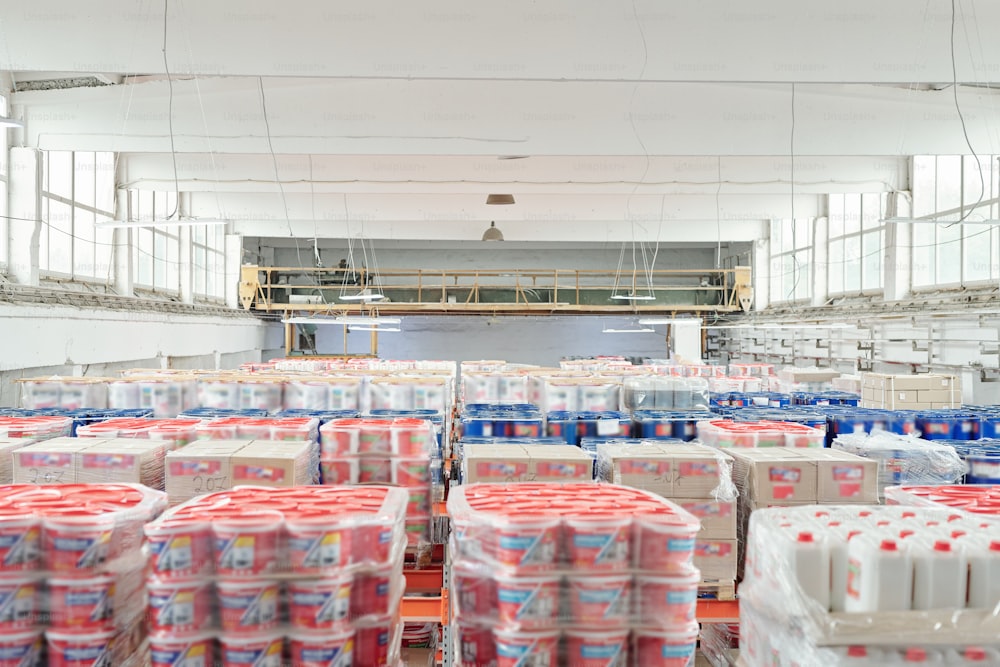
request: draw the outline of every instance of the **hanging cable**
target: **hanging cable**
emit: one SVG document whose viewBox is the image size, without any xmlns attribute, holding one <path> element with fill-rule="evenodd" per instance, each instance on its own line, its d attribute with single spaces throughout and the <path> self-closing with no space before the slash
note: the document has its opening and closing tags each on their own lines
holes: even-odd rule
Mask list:
<svg viewBox="0 0 1000 667">
<path fill-rule="evenodd" d="M 958 84 L 955 42 L 956 12 L 956 0 L 951 0 L 950 35 L 950 52 L 952 75 L 952 86 L 954 105 L 959 118 L 964 139 L 977 165 L 981 188 L 980 196 L 977 202 L 955 222 L 945 226 L 950 227 L 964 222 L 982 202 L 985 196 L 985 182 L 982 165 L 971 143 L 967 130 L 965 119 L 959 103 L 958 94 Z M 960 163 L 960 175 L 964 175 L 964 157 Z M 964 186 L 960 194 L 960 201 L 964 209 Z M 964 178 L 960 178 L 960 182 L 964 183 Z"/>
</svg>

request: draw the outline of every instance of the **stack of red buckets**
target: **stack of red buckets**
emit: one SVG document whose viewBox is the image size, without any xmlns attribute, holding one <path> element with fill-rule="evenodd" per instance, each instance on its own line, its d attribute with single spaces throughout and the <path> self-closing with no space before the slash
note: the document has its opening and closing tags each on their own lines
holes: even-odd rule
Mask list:
<svg viewBox="0 0 1000 667">
<path fill-rule="evenodd" d="M 320 467 L 323 484 L 393 484 L 405 488 L 410 496 L 407 508 L 406 531 L 410 547 L 429 542 L 432 491 L 431 454 L 436 445 L 436 436 L 433 423 L 424 419 L 338 419 L 329 421 L 320 428 L 321 444 Z"/>
<path fill-rule="evenodd" d="M 480 484 L 453 488 L 447 505 L 453 524 L 451 551 L 453 559 L 451 590 L 455 652 L 460 667 L 515 667 L 525 665 L 683 667 L 692 664 L 698 632 L 695 611 L 700 574 L 691 561 L 699 520 L 666 499 L 636 489 L 614 485 L 521 483 L 506 485 Z"/>
<path fill-rule="evenodd" d="M 180 665 L 220 665 L 226 667 L 364 665 L 375 667 L 398 664 L 401 630 L 399 611 L 404 585 L 402 570 L 405 548 L 404 521 L 407 493 L 402 489 L 380 486 L 312 486 L 287 488 L 242 487 L 196 498 L 175 508 L 145 527 L 151 559 L 147 583 L 149 634 L 153 667 L 176 667 Z"/>
<path fill-rule="evenodd" d="M 58 667 L 102 665 L 137 666 L 144 664 L 142 649 L 144 633 L 142 594 L 146 557 L 142 548 L 142 526 L 166 507 L 166 495 L 139 485 L 119 484 L 73 484 L 46 486 L 19 484 L 0 486 L 0 665 L 32 666 L 46 664 Z M 43 650 L 47 652 L 47 662 L 42 662 Z"/>
</svg>

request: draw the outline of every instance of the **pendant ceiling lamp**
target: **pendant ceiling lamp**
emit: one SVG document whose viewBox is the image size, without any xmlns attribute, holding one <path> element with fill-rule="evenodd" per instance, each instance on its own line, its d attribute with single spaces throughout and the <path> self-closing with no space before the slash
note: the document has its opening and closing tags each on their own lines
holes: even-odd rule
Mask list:
<svg viewBox="0 0 1000 667">
<path fill-rule="evenodd" d="M 491 221 L 490 227 L 485 230 L 482 237 L 482 241 L 504 241 L 504 237 L 500 229 L 495 226 L 495 222 Z"/>
<path fill-rule="evenodd" d="M 339 299 L 343 301 L 371 302 L 383 300 L 385 297 L 374 249 L 370 240 L 366 243 L 363 236 L 359 236 L 356 244 L 348 238 L 348 249 L 347 268 L 344 269 Z"/>
<path fill-rule="evenodd" d="M 511 205 L 515 204 L 515 200 L 512 194 L 489 194 L 486 200 L 486 205 Z"/>
</svg>

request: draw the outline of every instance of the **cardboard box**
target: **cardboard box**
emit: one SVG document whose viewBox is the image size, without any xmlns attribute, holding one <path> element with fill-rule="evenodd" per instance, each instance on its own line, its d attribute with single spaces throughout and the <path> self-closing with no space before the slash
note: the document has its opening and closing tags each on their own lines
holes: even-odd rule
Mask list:
<svg viewBox="0 0 1000 667">
<path fill-rule="evenodd" d="M 250 442 L 231 457 L 230 463 L 233 485 L 251 485 L 275 487 L 287 487 L 312 484 L 311 465 L 318 457 L 315 443 L 307 442 L 256 440 Z"/>
<path fill-rule="evenodd" d="M 708 499 L 673 499 L 676 503 L 699 519 L 701 523 L 701 529 L 698 535 L 698 539 L 728 539 L 735 540 L 737 536 L 737 518 L 738 514 L 736 501 L 720 501 Z"/>
<path fill-rule="evenodd" d="M 621 447 L 610 445 L 598 445 L 598 457 L 602 467 L 601 474 L 603 481 L 646 490 L 670 498 L 674 491 L 674 460 L 665 452 L 662 443 L 644 442 Z"/>
<path fill-rule="evenodd" d="M 840 372 L 828 369 L 810 368 L 787 368 L 779 371 L 779 377 L 783 382 L 798 383 L 822 383 L 831 382 L 833 379 L 841 376 Z"/>
<path fill-rule="evenodd" d="M 14 452 L 32 443 L 31 439 L 4 438 L 0 438 L 0 484 L 9 484 L 13 483 Z"/>
<path fill-rule="evenodd" d="M 571 445 L 490 445 L 466 445 L 462 467 L 464 483 L 486 482 L 491 483 L 534 481 L 593 481 L 593 459 L 579 448 Z"/>
<path fill-rule="evenodd" d="M 714 448 L 699 444 L 671 445 L 663 445 L 674 459 L 674 478 L 673 491 L 674 497 L 685 498 L 709 498 L 724 480 L 726 464 L 732 465 L 732 458 L 726 453 Z"/>
<path fill-rule="evenodd" d="M 817 502 L 834 504 L 846 502 L 878 504 L 878 461 L 839 450 L 823 449 L 810 452 L 817 460 Z"/>
<path fill-rule="evenodd" d="M 56 484 L 75 483 L 77 479 L 77 454 L 87 448 L 108 441 L 104 439 L 94 439 L 61 437 L 27 445 L 13 452 L 13 483 L 44 484 Z"/>
<path fill-rule="evenodd" d="M 806 454 L 814 449 L 769 448 L 765 449 L 738 449 L 728 450 L 734 459 L 733 472 L 733 479 L 743 497 L 758 504 L 773 502 L 815 502 L 817 497 L 817 473 L 816 460 L 808 458 Z"/>
<path fill-rule="evenodd" d="M 158 490 L 164 490 L 164 464 L 167 442 L 159 440 L 117 438 L 100 441 L 77 453 L 76 481 L 80 483 L 139 483 Z"/>
<path fill-rule="evenodd" d="M 170 505 L 175 505 L 202 494 L 229 489 L 233 486 L 231 464 L 232 457 L 249 443 L 246 441 L 203 440 L 194 442 L 180 449 L 168 453 L 165 458 L 165 487 Z"/>
<path fill-rule="evenodd" d="M 737 539 L 704 539 L 700 537 L 695 541 L 694 563 L 701 573 L 702 581 L 731 581 L 736 580 L 738 552 Z"/>
</svg>

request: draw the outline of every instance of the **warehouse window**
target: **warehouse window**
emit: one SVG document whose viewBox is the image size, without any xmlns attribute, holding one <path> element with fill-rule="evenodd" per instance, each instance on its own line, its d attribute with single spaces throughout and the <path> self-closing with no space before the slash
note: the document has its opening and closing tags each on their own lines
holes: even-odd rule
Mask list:
<svg viewBox="0 0 1000 667">
<path fill-rule="evenodd" d="M 225 295 L 225 227 L 220 225 L 192 226 L 192 253 L 193 291 L 195 296 L 203 299 L 214 300 L 223 300 Z"/>
<path fill-rule="evenodd" d="M 0 129 L 0 274 L 6 273 L 9 262 L 8 238 L 9 222 L 7 218 L 9 214 L 8 199 L 8 173 L 9 129 Z M 9 117 L 9 108 L 6 96 L 0 95 L 0 116 Z"/>
<path fill-rule="evenodd" d="M 974 224 L 975 220 L 996 219 L 999 212 L 996 202 L 976 208 L 968 216 L 969 224 L 933 224 L 917 223 L 912 225 L 911 257 L 913 286 L 918 289 L 942 286 L 962 286 L 994 281 L 1000 278 L 1000 233 L 996 227 Z M 979 167 L 972 156 L 914 156 L 913 161 L 913 216 L 918 217 L 975 206 L 980 199 L 987 200 L 995 199 L 1000 191 L 998 180 L 1000 176 L 996 156 L 979 156 L 983 179 L 981 184 Z M 944 216 L 945 220 L 959 220 L 958 213 Z"/>
<path fill-rule="evenodd" d="M 44 275 L 110 282 L 112 278 L 112 261 L 113 231 L 95 229 L 95 222 L 111 221 L 114 217 L 115 165 L 114 153 L 108 152 L 45 151 L 43 155 L 43 172 L 41 210 L 42 223 L 39 240 L 39 269 Z"/>
<path fill-rule="evenodd" d="M 136 286 L 174 293 L 179 292 L 179 269 L 180 241 L 177 227 L 151 227 L 131 229 L 131 244 L 133 256 L 133 281 Z M 165 220 L 175 212 L 177 193 L 130 190 L 129 195 L 129 219 L 146 222 L 158 220 Z"/>
<path fill-rule="evenodd" d="M 770 270 L 770 299 L 772 303 L 786 301 L 805 300 L 811 298 L 811 281 L 813 238 L 813 220 L 808 219 L 787 220 L 771 220 L 770 251 L 771 255 Z"/>
<path fill-rule="evenodd" d="M 828 294 L 835 295 L 880 290 L 883 286 L 882 268 L 884 253 L 885 226 L 882 222 L 886 193 L 866 193 L 862 194 L 832 194 L 828 196 Z"/>
</svg>

